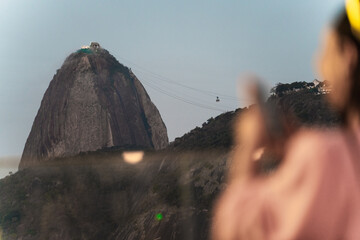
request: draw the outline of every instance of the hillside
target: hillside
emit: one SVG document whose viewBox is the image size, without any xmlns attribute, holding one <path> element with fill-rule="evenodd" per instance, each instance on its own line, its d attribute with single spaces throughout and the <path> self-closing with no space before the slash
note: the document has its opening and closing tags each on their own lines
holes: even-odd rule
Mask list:
<svg viewBox="0 0 360 240">
<path fill-rule="evenodd" d="M 271 90 L 272 95 L 268 98 L 268 103 L 275 103 L 282 112 L 287 116 L 289 121 L 297 122 L 299 125 L 308 126 L 324 126 L 329 127 L 334 126 L 340 123 L 340 119 L 333 110 L 332 111 L 325 99 L 330 90 L 328 89 L 326 81 L 322 82 L 316 80 L 310 83 L 306 82 L 296 82 L 289 84 L 282 84 L 280 83 Z M 317 85 L 313 84 L 317 81 Z"/>
<path fill-rule="evenodd" d="M 216 117 L 208 119 L 207 122 L 203 123 L 201 127 L 197 127 L 188 133 L 181 137 L 174 140 L 170 145 L 168 149 L 179 151 L 186 150 L 193 150 L 218 149 L 223 149 L 228 150 L 232 144 L 232 136 L 233 120 L 236 115 L 242 110 L 240 109 L 232 112 L 227 112 Z"/>
<path fill-rule="evenodd" d="M 275 105 L 280 111 L 286 117 L 288 121 L 300 126 L 315 127 L 330 127 L 335 126 L 340 123 L 340 119 L 330 108 L 325 99 L 327 93 L 324 89 L 324 83 L 320 83 L 316 87 L 314 83 L 302 82 L 295 82 L 290 84 L 279 84 L 272 89 L 271 94 L 267 101 L 267 105 Z M 214 118 L 210 118 L 207 122 L 203 123 L 201 127 L 197 127 L 179 138 L 177 138 L 171 143 L 168 149 L 180 151 L 185 150 L 220 149 L 230 149 L 232 145 L 234 120 L 236 115 L 241 112 L 248 110 L 246 108 L 222 114 Z"/>
<path fill-rule="evenodd" d="M 96 152 L 83 154 L 73 158 L 59 159 L 57 161 L 24 170 L 0 180 L 0 224 L 2 231 L 2 239 L 40 240 L 45 239 L 59 240 L 74 239 L 107 239 L 111 240 L 164 239 L 172 240 L 177 239 L 208 239 L 209 224 L 211 217 L 211 207 L 223 184 L 227 152 L 212 152 L 175 153 L 163 152 L 146 152 L 143 161 L 136 165 L 127 164 L 120 152 Z"/>
<path fill-rule="evenodd" d="M 85 152 L 74 157 L 60 158 L 18 172 L 0 180 L 0 239 L 40 240 L 45 239 L 63 240 L 72 239 L 113 239 L 117 240 L 158 239 L 176 239 L 203 240 L 208 239 L 212 207 L 218 195 L 225 186 L 225 179 L 228 155 L 232 145 L 232 128 L 234 118 L 238 113 L 248 109 L 239 109 L 210 119 L 204 124 L 172 142 L 166 150 L 158 151 L 150 150 L 146 152 L 142 161 L 134 166 L 124 161 L 123 148 L 108 148 L 93 152 Z M 324 101 L 324 93 L 316 91 L 315 87 L 287 90 L 283 85 L 280 89 L 286 89 L 280 95 L 275 88 L 272 95 L 267 101 L 268 104 L 274 104 L 288 116 L 288 120 L 307 126 L 333 126 L 339 123 L 339 118 L 331 111 Z"/>
</svg>

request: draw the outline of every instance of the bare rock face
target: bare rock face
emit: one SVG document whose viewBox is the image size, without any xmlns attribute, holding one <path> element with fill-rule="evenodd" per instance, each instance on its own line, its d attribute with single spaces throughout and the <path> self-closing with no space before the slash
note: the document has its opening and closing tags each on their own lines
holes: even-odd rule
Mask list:
<svg viewBox="0 0 360 240">
<path fill-rule="evenodd" d="M 130 69 L 122 65 L 107 51 L 96 44 L 73 53 L 66 59 L 62 67 L 58 70 L 45 93 L 25 146 L 19 168 L 21 169 L 41 161 L 46 161 L 58 157 L 72 156 L 82 152 L 93 151 L 103 148 L 117 146 L 127 146 L 160 149 L 168 146 L 168 139 L 166 127 L 156 107 L 152 102 L 145 89 Z"/>
</svg>

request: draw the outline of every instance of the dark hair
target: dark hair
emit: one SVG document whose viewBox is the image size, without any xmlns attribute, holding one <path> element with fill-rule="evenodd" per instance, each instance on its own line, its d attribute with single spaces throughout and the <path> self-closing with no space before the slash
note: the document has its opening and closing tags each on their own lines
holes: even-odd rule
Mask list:
<svg viewBox="0 0 360 240">
<path fill-rule="evenodd" d="M 343 10 L 338 16 L 335 20 L 333 24 L 334 29 L 338 36 L 342 47 L 347 40 L 354 44 L 359 57 L 357 65 L 351 77 L 352 83 L 351 81 L 349 101 L 347 104 L 346 108 L 342 110 L 341 114 L 343 119 L 344 124 L 346 124 L 348 119 L 347 118 L 348 112 L 355 110 L 360 114 L 360 34 L 356 34 L 352 28 L 345 10 Z"/>
</svg>

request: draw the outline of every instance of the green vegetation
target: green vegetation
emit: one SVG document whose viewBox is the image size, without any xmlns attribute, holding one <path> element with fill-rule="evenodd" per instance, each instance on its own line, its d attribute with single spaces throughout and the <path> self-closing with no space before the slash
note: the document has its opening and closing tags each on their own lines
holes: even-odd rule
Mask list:
<svg viewBox="0 0 360 240">
<path fill-rule="evenodd" d="M 80 53 L 93 54 L 93 51 L 89 48 L 82 48 L 84 49 L 80 49 L 76 52 Z"/>
<path fill-rule="evenodd" d="M 287 84 L 280 83 L 276 84 L 277 85 L 270 90 L 271 94 L 281 97 L 286 94 L 289 94 L 294 92 L 303 90 L 314 89 L 314 93 L 315 93 L 319 90 L 318 89 L 313 82 L 310 83 L 306 82 L 302 82 L 285 83 Z"/>
<path fill-rule="evenodd" d="M 325 126 L 329 127 L 334 126 L 340 123 L 340 119 L 338 115 L 333 111 L 325 100 L 326 94 L 319 94 L 317 90 L 304 88 L 306 89 L 299 90 L 289 93 L 285 95 L 279 96 L 274 95 L 269 98 L 268 102 L 276 104 L 280 110 L 287 117 L 288 121 L 296 123 L 300 125 L 313 126 Z"/>
<path fill-rule="evenodd" d="M 27 231 L 28 235 L 29 235 L 33 237 L 34 236 L 38 233 L 37 232 L 35 229 L 30 229 Z"/>
<path fill-rule="evenodd" d="M 340 118 L 331 109 L 325 100 L 326 94 L 321 94 L 322 88 L 326 83 L 322 82 L 316 86 L 312 83 L 302 82 L 296 82 L 287 84 L 278 83 L 271 91 L 271 95 L 267 101 L 267 104 L 275 106 L 286 117 L 288 121 L 295 125 L 318 126 L 333 126 L 339 124 Z M 238 113 L 248 110 L 246 108 L 238 109 L 233 112 L 228 112 L 220 115 L 215 118 L 211 118 L 205 123 L 203 123 L 201 128 L 197 127 L 180 138 L 177 138 L 170 144 L 169 149 L 178 151 L 191 150 L 222 149 L 229 150 L 233 143 L 233 122 Z"/>
<path fill-rule="evenodd" d="M 175 141 L 170 144 L 169 149 L 178 151 L 189 150 L 221 149 L 227 150 L 231 147 L 233 140 L 232 132 L 233 124 L 233 120 L 237 113 L 241 111 L 241 108 L 233 112 L 228 112 L 220 115 L 214 118 L 210 118 L 206 123 L 203 123 L 201 128 L 197 127 L 193 130 L 186 134 L 180 138 L 176 138 Z"/>
</svg>

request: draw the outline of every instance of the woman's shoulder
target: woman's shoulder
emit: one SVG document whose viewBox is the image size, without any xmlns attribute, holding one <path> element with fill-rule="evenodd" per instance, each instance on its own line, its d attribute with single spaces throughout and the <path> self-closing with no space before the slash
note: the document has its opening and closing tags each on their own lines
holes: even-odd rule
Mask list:
<svg viewBox="0 0 360 240">
<path fill-rule="evenodd" d="M 315 143 L 327 144 L 328 143 L 335 143 L 339 141 L 343 136 L 344 135 L 343 131 L 339 128 L 300 128 L 294 135 L 291 140 L 299 142 L 300 141 L 305 141 Z"/>
<path fill-rule="evenodd" d="M 288 144 L 285 159 L 290 165 L 294 165 L 308 168 L 321 167 L 328 164 L 335 166 L 347 159 L 350 159 L 348 148 L 342 129 L 313 129 L 305 128 L 298 131 L 290 140 Z"/>
<path fill-rule="evenodd" d="M 344 132 L 340 129 L 302 129 L 296 133 L 289 142 L 287 151 L 282 163 L 273 176 L 270 185 L 281 191 L 288 189 L 319 189 L 323 187 L 324 182 L 330 183 L 335 179 L 341 182 L 350 182 L 349 178 L 353 177 L 353 165 L 351 157 L 349 153 L 347 143 L 344 136 Z M 286 182 L 283 184 L 278 184 L 282 182 Z"/>
<path fill-rule="evenodd" d="M 337 128 L 327 129 L 306 128 L 302 128 L 290 139 L 288 147 L 288 151 L 304 151 L 308 153 L 316 154 L 317 153 L 328 152 L 332 149 L 336 148 L 336 150 L 346 150 L 346 144 L 345 140 L 344 133 L 341 129 Z"/>
</svg>

